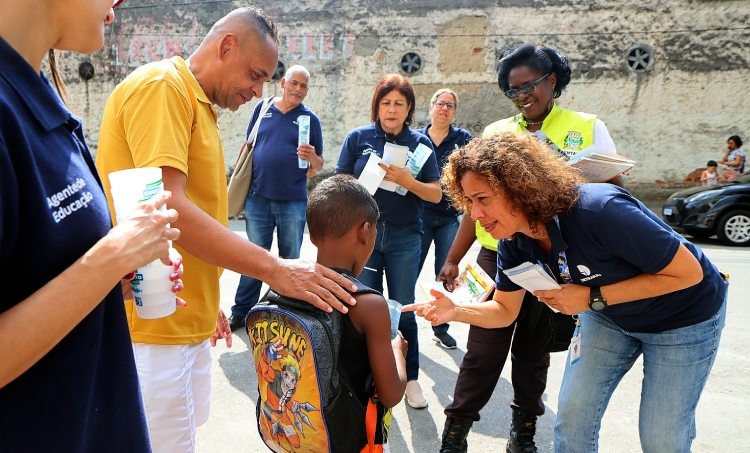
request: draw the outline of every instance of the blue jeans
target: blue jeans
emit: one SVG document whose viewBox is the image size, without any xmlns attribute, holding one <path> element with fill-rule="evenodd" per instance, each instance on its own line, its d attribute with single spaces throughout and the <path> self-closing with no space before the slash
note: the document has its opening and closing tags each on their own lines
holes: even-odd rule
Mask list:
<svg viewBox="0 0 750 453">
<path fill-rule="evenodd" d="M 273 240 L 273 231 L 277 228 L 277 239 L 280 257 L 294 259 L 299 258 L 303 238 L 306 219 L 305 213 L 307 200 L 284 200 L 280 201 L 268 199 L 255 194 L 250 194 L 245 203 L 246 229 L 248 239 L 253 243 L 270 251 Z M 242 275 L 235 296 L 235 305 L 231 308 L 233 316 L 245 317 L 249 311 L 258 301 L 262 284 L 260 280 Z"/>
<path fill-rule="evenodd" d="M 602 315 L 588 311 L 581 314 L 581 355 L 579 361 L 572 365 L 567 362 L 559 396 L 559 406 L 554 432 L 554 452 L 598 452 L 598 435 L 602 417 L 612 394 L 620 381 L 639 356 L 643 355 L 644 376 L 640 398 L 639 429 L 642 452 L 689 452 L 695 435 L 695 412 L 698 401 L 716 356 L 726 312 L 726 300 L 717 313 L 707 320 L 693 325 L 657 333 L 635 333 L 623 331 Z"/>
<path fill-rule="evenodd" d="M 421 241 L 420 235 L 417 231 L 392 225 L 379 221 L 377 225 L 377 234 L 375 248 L 367 262 L 363 271 L 359 278 L 362 283 L 378 291 L 383 292 L 383 274 L 385 273 L 388 289 L 388 298 L 395 300 L 404 305 L 413 304 L 415 296 L 415 289 L 419 268 L 417 259 L 420 253 Z M 408 343 L 408 349 L 406 358 L 407 380 L 417 380 L 419 371 L 419 354 L 417 325 L 414 313 L 401 313 L 399 329 Z"/>
<path fill-rule="evenodd" d="M 423 212 L 423 229 L 424 233 L 422 239 L 419 272 L 420 274 L 431 245 L 434 239 L 435 247 L 435 259 L 434 264 L 435 274 L 436 278 L 439 274 L 455 237 L 459 224 L 458 220 L 456 216 L 451 216 L 439 215 L 431 211 L 425 209 Z M 432 327 L 434 333 L 447 333 L 450 324 L 447 323 Z"/>
</svg>

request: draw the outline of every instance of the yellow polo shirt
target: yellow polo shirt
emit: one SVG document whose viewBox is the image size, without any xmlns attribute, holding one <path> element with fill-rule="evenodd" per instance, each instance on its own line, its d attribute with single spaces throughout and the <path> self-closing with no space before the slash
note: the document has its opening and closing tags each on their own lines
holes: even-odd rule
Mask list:
<svg viewBox="0 0 750 453">
<path fill-rule="evenodd" d="M 225 165 L 217 121 L 217 112 L 182 58 L 174 57 L 139 67 L 116 87 L 106 103 L 101 126 L 96 162 L 110 205 L 110 211 L 115 218 L 107 175 L 112 172 L 135 167 L 172 167 L 187 175 L 186 197 L 213 218 L 226 225 L 228 221 Z M 132 300 L 126 301 L 126 312 L 133 342 L 157 344 L 193 344 L 207 339 L 214 333 L 220 297 L 219 282 L 222 268 L 202 261 L 175 244 L 175 248 L 183 255 L 184 271 L 183 279 L 184 289 L 178 294 L 189 303 L 166 318 L 148 320 L 137 317 Z"/>
</svg>

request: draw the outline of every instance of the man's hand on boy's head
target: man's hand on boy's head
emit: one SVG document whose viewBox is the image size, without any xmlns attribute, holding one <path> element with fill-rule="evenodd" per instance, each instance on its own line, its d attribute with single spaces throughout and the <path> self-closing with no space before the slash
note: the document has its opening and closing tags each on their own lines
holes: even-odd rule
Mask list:
<svg viewBox="0 0 750 453">
<path fill-rule="evenodd" d="M 350 293 L 356 290 L 356 286 L 344 276 L 321 265 L 307 260 L 292 260 L 279 258 L 277 262 L 278 266 L 267 283 L 280 294 L 305 301 L 326 312 L 330 312 L 334 309 L 346 314 L 348 310 L 345 304 L 355 305 L 356 301 Z"/>
</svg>

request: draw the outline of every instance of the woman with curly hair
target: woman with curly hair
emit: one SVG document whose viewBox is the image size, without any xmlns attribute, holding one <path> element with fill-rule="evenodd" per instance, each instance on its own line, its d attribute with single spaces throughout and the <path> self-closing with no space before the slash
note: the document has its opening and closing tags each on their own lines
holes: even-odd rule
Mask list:
<svg viewBox="0 0 750 453">
<path fill-rule="evenodd" d="M 501 375 L 507 356 L 511 353 L 513 398 L 511 402 L 512 420 L 506 449 L 508 453 L 535 453 L 536 418 L 544 413 L 545 407 L 542 398 L 545 389 L 550 359 L 549 352 L 552 348 L 547 347 L 535 337 L 534 332 L 543 326 L 544 307 L 537 303 L 533 297 L 528 296 L 516 320 L 505 328 L 489 329 L 473 326 L 469 330 L 466 353 L 461 364 L 452 402 L 445 409 L 446 419 L 440 453 L 467 452 L 466 438 L 473 423 L 480 419 L 480 411 L 489 400 Z M 595 115 L 561 108 L 556 102 L 571 80 L 572 71 L 567 58 L 554 48 L 525 44 L 505 50 L 498 65 L 498 86 L 518 110 L 518 114 L 490 124 L 483 133 L 485 137 L 502 131 L 529 132 L 548 145 L 558 155 L 565 159 L 582 152 L 615 153 L 615 147 L 605 124 Z M 494 275 L 497 259 L 497 240 L 465 214 L 437 279 L 451 283 L 459 273 L 458 265 L 476 239 L 482 246 L 475 261 L 489 274 Z M 609 182 L 622 186 L 622 178 L 618 176 Z"/>
<path fill-rule="evenodd" d="M 562 288 L 534 292 L 535 298 L 562 313 L 578 316 L 578 324 L 567 361 L 559 397 L 554 436 L 555 452 L 595 452 L 598 448 L 598 433 L 604 411 L 617 384 L 642 354 L 644 363 L 639 422 L 642 451 L 688 451 L 695 434 L 695 409 L 715 358 L 726 312 L 727 283 L 717 269 L 699 249 L 672 230 L 639 201 L 623 189 L 610 184 L 582 184 L 579 175 L 531 135 L 505 132 L 473 141 L 451 156 L 441 178 L 447 194 L 498 241 L 497 288 L 491 301 L 474 305 L 455 303 L 439 291 L 433 291 L 434 300 L 416 307 L 405 307 L 435 324 L 457 321 L 488 328 L 502 327 L 513 323 L 519 313 L 526 291 L 512 282 L 502 271 L 527 262 L 544 264 Z"/>
</svg>

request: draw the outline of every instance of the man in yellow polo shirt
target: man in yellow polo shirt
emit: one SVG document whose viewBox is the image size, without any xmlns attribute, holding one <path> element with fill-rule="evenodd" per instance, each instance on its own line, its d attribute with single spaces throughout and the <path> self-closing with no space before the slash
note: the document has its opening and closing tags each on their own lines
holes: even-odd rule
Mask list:
<svg viewBox="0 0 750 453">
<path fill-rule="evenodd" d="M 340 285 L 350 288 L 352 284 L 334 272 L 311 263 L 282 260 L 228 230 L 227 197 L 225 167 L 214 105 L 234 111 L 254 97 L 261 97 L 263 84 L 276 69 L 278 54 L 278 38 L 275 26 L 263 12 L 254 8 L 241 8 L 231 12 L 216 23 L 193 54 L 187 60 L 177 57 L 149 64 L 137 69 L 116 87 L 105 106 L 96 163 L 109 196 L 108 173 L 128 168 L 153 166 L 162 168 L 164 187 L 173 193 L 169 207 L 178 210 L 179 218 L 173 225 L 181 230 L 183 236 L 174 244 L 184 259 L 184 289 L 180 294 L 189 305 L 166 318 L 148 320 L 139 318 L 133 309 L 133 301 L 126 301 L 128 320 L 154 452 L 193 452 L 195 428 L 207 420 L 210 390 L 210 344 L 223 337 L 231 347 L 231 330 L 219 306 L 219 278 L 223 267 L 266 281 L 282 294 L 305 300 L 322 308 L 346 310 L 337 298 L 352 303 L 351 297 Z"/>
</svg>

